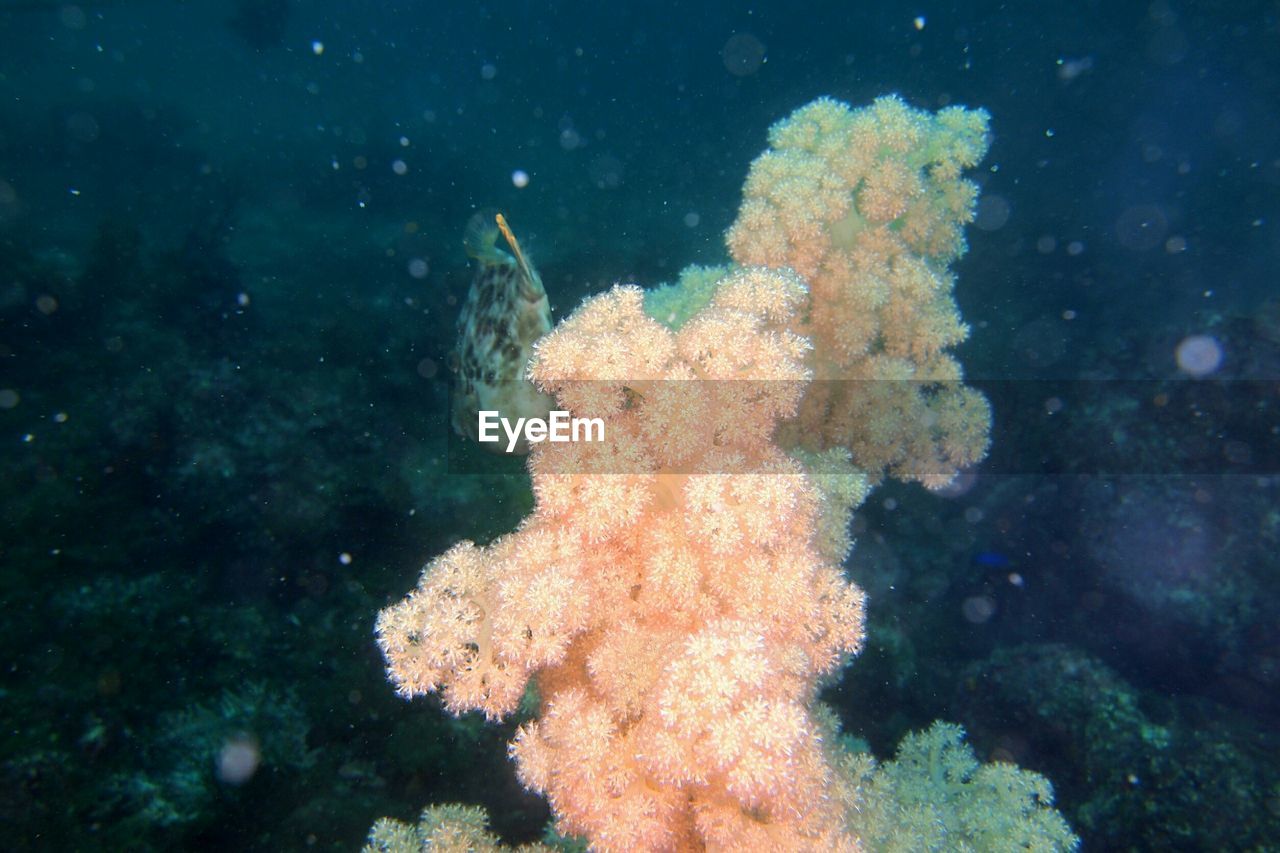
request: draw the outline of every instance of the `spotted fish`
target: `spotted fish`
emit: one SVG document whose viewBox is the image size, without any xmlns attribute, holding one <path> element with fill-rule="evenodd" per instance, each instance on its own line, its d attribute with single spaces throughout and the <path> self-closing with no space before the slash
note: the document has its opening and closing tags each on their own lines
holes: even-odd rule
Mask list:
<svg viewBox="0 0 1280 853">
<path fill-rule="evenodd" d="M 460 380 L 453 398 L 452 421 L 456 432 L 477 440 L 479 410 L 497 410 L 514 425 L 517 418 L 547 417 L 554 401 L 538 391 L 524 375 L 536 341 L 552 328 L 549 302 L 539 275 L 531 266 L 502 215 L 478 213 L 469 221 L 464 242 L 467 252 L 477 265 L 469 293 L 459 317 L 457 346 L 450 360 Z M 481 447 L 503 454 L 507 445 L 505 439 L 496 443 L 481 443 Z M 522 437 L 513 452 L 526 455 L 528 448 Z M 511 250 L 511 255 L 496 245 L 500 233 Z"/>
</svg>

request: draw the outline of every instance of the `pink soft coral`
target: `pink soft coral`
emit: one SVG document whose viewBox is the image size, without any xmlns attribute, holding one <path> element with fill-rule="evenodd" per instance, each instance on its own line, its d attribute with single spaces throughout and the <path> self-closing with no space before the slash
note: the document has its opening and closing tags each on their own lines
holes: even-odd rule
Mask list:
<svg viewBox="0 0 1280 853">
<path fill-rule="evenodd" d="M 537 672 L 544 713 L 521 728 L 512 747 L 522 781 L 548 796 L 563 832 L 587 835 L 598 850 L 667 849 L 753 838 L 811 847 L 839 843 L 843 823 L 825 796 L 830 775 L 813 709 L 818 682 L 860 647 L 863 629 L 862 595 L 818 552 L 815 539 L 822 499 L 802 466 L 772 444 L 774 424 L 795 412 L 809 374 L 804 362 L 809 343 L 787 329 L 807 292 L 793 274 L 745 268 L 722 282 L 712 302 L 675 333 L 645 316 L 639 290 L 621 287 L 590 300 L 539 344 L 529 374 L 564 407 L 605 419 L 605 444 L 538 445 L 531 460 L 537 506 L 520 530 L 483 549 L 463 542 L 429 565 L 417 592 L 379 617 L 378 636 L 394 681 L 405 695 L 440 691 L 450 711 L 479 710 L 494 718 L 512 712 L 529 676 Z"/>
</svg>

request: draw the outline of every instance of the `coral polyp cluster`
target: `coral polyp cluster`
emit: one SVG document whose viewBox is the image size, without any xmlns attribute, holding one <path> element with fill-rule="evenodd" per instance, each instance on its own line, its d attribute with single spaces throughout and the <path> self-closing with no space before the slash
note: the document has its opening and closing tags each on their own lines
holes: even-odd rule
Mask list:
<svg viewBox="0 0 1280 853">
<path fill-rule="evenodd" d="M 932 114 L 911 108 L 897 97 L 883 97 L 861 111 L 826 97 L 809 104 L 770 129 L 770 148 L 752 164 L 738 217 L 727 233 L 727 244 L 736 263 L 796 270 L 809 284 L 810 299 L 799 331 L 813 340 L 815 380 L 791 432 L 799 444 L 850 447 L 856 463 L 877 480 L 884 473 L 937 488 L 985 455 L 991 413 L 982 395 L 962 385 L 963 369 L 947 350 L 969 335 L 953 299 L 954 278 L 948 266 L 966 250 L 961 228 L 972 219 L 978 187 L 961 175 L 984 156 L 988 142 L 988 114 L 954 107 Z"/>
<path fill-rule="evenodd" d="M 529 676 L 537 671 L 544 714 L 521 729 L 512 748 L 522 782 L 549 797 L 562 831 L 589 836 L 601 849 L 666 849 L 739 836 L 799 847 L 839 839 L 842 819 L 824 796 L 830 776 L 821 721 L 812 713 L 819 681 L 859 649 L 863 635 L 862 593 L 842 576 L 838 554 L 824 553 L 816 536 L 828 500 L 800 464 L 772 442 L 776 422 L 794 414 L 808 377 L 807 341 L 787 329 L 807 295 L 795 275 L 760 268 L 739 270 L 721 282 L 712 301 L 675 332 L 645 315 L 640 290 L 623 286 L 589 300 L 538 345 L 529 375 L 563 405 L 604 419 L 606 443 L 543 445 L 531 457 L 536 510 L 519 530 L 483 549 L 463 542 L 428 565 L 417 592 L 379 617 L 378 635 L 394 681 L 405 696 L 438 691 L 451 711 L 478 710 L 495 719 L 514 711 Z"/>
<path fill-rule="evenodd" d="M 727 236 L 735 266 L 686 271 L 678 285 L 647 295 L 637 287 L 619 287 L 589 299 L 536 345 L 527 376 L 565 410 L 604 422 L 604 442 L 536 445 L 529 458 L 536 508 L 517 531 L 483 548 L 464 542 L 429 564 L 415 593 L 379 616 L 377 634 L 393 680 L 403 695 L 439 692 L 450 712 L 477 710 L 494 719 L 513 712 L 529 679 L 536 677 L 541 714 L 521 726 L 511 748 L 521 782 L 548 798 L 561 833 L 584 836 L 596 850 L 856 850 L 875 836 L 898 838 L 907 850 L 924 837 L 870 781 L 874 767 L 840 747 L 835 717 L 818 702 L 818 689 L 863 645 L 864 595 L 843 575 L 850 513 L 885 474 L 940 486 L 985 452 L 989 412 L 982 395 L 959 385 L 960 365 L 945 351 L 968 333 L 956 311 L 948 265 L 960 252 L 976 189 L 959 175 L 986 150 L 986 114 L 953 109 L 931 117 L 889 97 L 860 112 L 823 98 L 772 130 L 772 148 L 753 164 L 740 216 Z M 1001 809 L 975 808 L 1005 815 L 1010 845 L 1060 850 L 1074 839 L 1047 801 L 1047 782 L 1013 771 Z M 430 811 L 418 829 L 385 824 L 372 849 L 394 849 L 394 838 L 438 837 Z M 928 816 L 919 821 L 957 850 L 979 836 L 967 822 L 950 837 Z M 931 773 L 919 774 L 950 804 L 968 782 Z M 483 849 L 483 825 L 466 824 Z"/>
</svg>

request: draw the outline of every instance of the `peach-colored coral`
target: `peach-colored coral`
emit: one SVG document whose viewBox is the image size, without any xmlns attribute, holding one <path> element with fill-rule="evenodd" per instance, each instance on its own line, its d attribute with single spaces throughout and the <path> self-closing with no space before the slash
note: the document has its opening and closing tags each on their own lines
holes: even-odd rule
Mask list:
<svg viewBox="0 0 1280 853">
<path fill-rule="evenodd" d="M 972 219 L 977 188 L 960 174 L 980 160 L 987 147 L 987 114 L 951 107 L 935 115 L 913 109 L 891 95 L 860 111 L 826 97 L 807 105 L 770 129 L 770 148 L 752 164 L 738 217 L 726 237 L 735 262 L 796 270 L 810 283 L 810 301 L 798 330 L 813 339 L 815 382 L 786 441 L 817 448 L 843 445 L 853 451 L 855 463 L 876 480 L 885 473 L 933 487 L 947 484 L 958 470 L 985 456 L 990 413 L 984 397 L 960 385 L 961 371 L 945 350 L 968 337 L 952 297 L 953 278 L 947 266 L 965 250 L 961 227 Z"/>
<path fill-rule="evenodd" d="M 674 333 L 644 314 L 640 290 L 623 286 L 590 300 L 539 344 L 529 375 L 575 413 L 604 417 L 605 444 L 537 444 L 531 458 L 536 510 L 519 530 L 484 548 L 463 542 L 429 564 L 415 593 L 378 617 L 378 636 L 393 680 L 403 695 L 439 692 L 450 711 L 478 710 L 495 718 L 512 712 L 529 677 L 536 674 L 542 707 L 540 719 L 522 726 L 511 748 L 522 782 L 548 797 L 562 832 L 585 835 L 598 850 L 853 848 L 840 811 L 827 794 L 831 775 L 814 706 L 819 682 L 859 648 L 863 630 L 863 597 L 821 549 L 817 533 L 833 489 L 819 490 L 800 463 L 776 448 L 771 437 L 778 420 L 794 415 L 808 378 L 808 342 L 789 330 L 806 298 L 805 284 L 791 273 L 746 267 L 722 280 L 711 302 Z"/>
<path fill-rule="evenodd" d="M 538 343 L 528 376 L 563 409 L 605 421 L 605 443 L 538 444 L 529 458 L 536 508 L 519 530 L 483 548 L 464 541 L 430 563 L 409 599 L 380 613 L 377 630 L 391 678 L 405 697 L 438 692 L 449 711 L 508 716 L 535 677 L 541 714 L 521 727 L 510 749 L 523 784 L 547 796 L 561 832 L 585 836 L 596 850 L 857 850 L 857 790 L 835 767 L 835 722 L 816 701 L 818 686 L 862 645 L 863 595 L 842 575 L 851 509 L 884 474 L 939 487 L 985 453 L 990 412 L 981 394 L 960 384 L 962 369 L 948 351 L 969 333 L 955 309 L 949 265 L 965 248 L 960 228 L 971 219 L 977 189 L 960 175 L 986 152 L 986 113 L 951 108 L 931 116 L 884 97 L 864 111 L 821 98 L 771 129 L 769 150 L 752 165 L 739 215 L 726 239 L 737 266 L 714 285 L 709 274 L 687 276 L 656 299 L 667 326 L 646 314 L 643 291 L 623 286 L 589 300 Z"/>
</svg>

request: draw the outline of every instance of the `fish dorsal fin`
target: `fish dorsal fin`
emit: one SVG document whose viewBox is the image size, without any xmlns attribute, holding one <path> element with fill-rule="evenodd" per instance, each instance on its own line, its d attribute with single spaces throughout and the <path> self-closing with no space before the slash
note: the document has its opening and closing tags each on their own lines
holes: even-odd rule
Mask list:
<svg viewBox="0 0 1280 853">
<path fill-rule="evenodd" d="M 520 270 L 525 285 L 523 289 L 525 297 L 531 299 L 541 295 L 542 289 L 540 280 L 529 264 L 505 218 L 501 213 L 497 213 L 495 217 L 496 224 L 512 250 Z"/>
<path fill-rule="evenodd" d="M 466 254 L 473 259 L 488 264 L 498 264 L 511 262 L 509 256 L 497 247 L 499 231 L 494 224 L 494 210 L 484 210 L 476 213 L 468 220 L 463 240 Z"/>
</svg>

